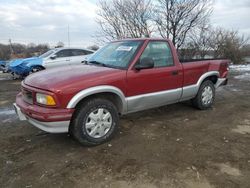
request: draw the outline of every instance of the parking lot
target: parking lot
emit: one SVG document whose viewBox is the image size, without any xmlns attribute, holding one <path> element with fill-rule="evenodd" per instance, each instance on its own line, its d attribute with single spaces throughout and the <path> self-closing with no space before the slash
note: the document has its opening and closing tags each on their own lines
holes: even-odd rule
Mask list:
<svg viewBox="0 0 250 188">
<path fill-rule="evenodd" d="M 7 74 L 0 74 L 0 187 L 112 187 L 130 188 L 135 187 L 148 188 L 159 187 L 197 188 L 228 187 L 250 187 L 250 66 L 238 66 L 231 69 L 228 86 L 218 88 L 214 107 L 207 111 L 200 111 L 193 108 L 189 102 L 181 103 L 129 115 L 122 117 L 119 133 L 108 143 L 95 147 L 83 147 L 66 134 L 47 134 L 25 122 L 19 121 L 11 105 L 15 100 L 15 95 L 19 92 L 21 80 L 11 80 Z"/>
</svg>

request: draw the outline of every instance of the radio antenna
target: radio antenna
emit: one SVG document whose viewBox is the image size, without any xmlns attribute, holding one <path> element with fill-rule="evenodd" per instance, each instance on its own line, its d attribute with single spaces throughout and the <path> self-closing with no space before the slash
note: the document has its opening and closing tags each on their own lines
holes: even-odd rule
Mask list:
<svg viewBox="0 0 250 188">
<path fill-rule="evenodd" d="M 68 47 L 70 47 L 70 37 L 69 24 L 68 25 Z"/>
</svg>

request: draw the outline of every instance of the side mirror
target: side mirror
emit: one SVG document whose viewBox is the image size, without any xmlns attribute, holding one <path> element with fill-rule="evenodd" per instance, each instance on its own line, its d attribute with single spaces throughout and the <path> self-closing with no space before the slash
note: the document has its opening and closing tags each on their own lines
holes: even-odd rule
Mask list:
<svg viewBox="0 0 250 188">
<path fill-rule="evenodd" d="M 55 60 L 57 56 L 55 54 L 51 56 L 50 59 L 54 60 L 54 58 Z"/>
<path fill-rule="evenodd" d="M 88 61 L 86 60 L 81 61 L 82 64 L 87 64 Z"/>
<path fill-rule="evenodd" d="M 149 69 L 154 67 L 154 63 L 153 59 L 149 57 L 147 57 L 140 59 L 140 61 L 135 65 L 135 69 L 138 70 L 145 69 Z"/>
</svg>

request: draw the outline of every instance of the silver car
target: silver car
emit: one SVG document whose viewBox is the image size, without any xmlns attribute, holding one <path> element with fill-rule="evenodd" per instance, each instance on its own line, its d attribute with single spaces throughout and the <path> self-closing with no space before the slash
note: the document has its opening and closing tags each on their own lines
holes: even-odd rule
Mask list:
<svg viewBox="0 0 250 188">
<path fill-rule="evenodd" d="M 53 67 L 66 65 L 79 64 L 82 62 L 87 60 L 94 52 L 94 51 L 88 49 L 78 48 L 55 48 L 57 49 L 53 49 L 45 53 L 38 58 L 42 58 L 42 62 L 41 66 L 45 68 L 48 68 Z"/>
</svg>

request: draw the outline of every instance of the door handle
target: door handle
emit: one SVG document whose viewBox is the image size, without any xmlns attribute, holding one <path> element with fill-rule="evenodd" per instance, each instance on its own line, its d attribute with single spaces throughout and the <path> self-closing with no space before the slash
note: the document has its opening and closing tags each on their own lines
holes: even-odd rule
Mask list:
<svg viewBox="0 0 250 188">
<path fill-rule="evenodd" d="M 68 58 L 66 61 L 70 61 Z"/>
<path fill-rule="evenodd" d="M 172 75 L 178 75 L 178 70 L 174 70 L 176 71 L 172 71 Z"/>
</svg>

